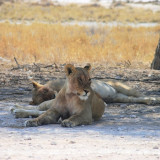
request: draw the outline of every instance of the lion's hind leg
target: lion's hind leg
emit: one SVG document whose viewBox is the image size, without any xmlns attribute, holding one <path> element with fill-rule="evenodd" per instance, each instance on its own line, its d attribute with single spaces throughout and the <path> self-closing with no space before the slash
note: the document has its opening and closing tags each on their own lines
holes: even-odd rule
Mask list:
<svg viewBox="0 0 160 160">
<path fill-rule="evenodd" d="M 11 108 L 10 110 L 12 114 L 15 110 L 19 109 L 32 110 L 38 110 L 39 107 L 38 106 L 34 106 L 30 105 L 24 106 L 16 104 L 12 107 Z"/>
<path fill-rule="evenodd" d="M 26 106 L 18 105 L 17 104 L 13 106 L 10 110 L 13 115 L 15 115 L 16 118 L 26 118 L 33 117 L 37 117 L 43 113 L 50 108 L 53 101 L 51 99 L 50 101 L 46 101 L 37 106 L 29 105 Z"/>
<path fill-rule="evenodd" d="M 12 107 L 10 111 L 11 111 L 11 112 L 15 117 L 16 118 L 26 118 L 33 117 L 37 117 L 44 113 L 49 107 L 50 109 L 51 104 L 52 103 L 47 101 L 45 102 L 44 102 L 37 106 L 28 105 L 26 106 L 17 105 L 17 104 Z"/>
<path fill-rule="evenodd" d="M 144 97 L 144 95 L 135 89 L 128 86 L 120 82 L 112 81 L 107 81 L 107 83 L 113 87 L 117 92 L 127 96 L 140 97 Z"/>
<path fill-rule="evenodd" d="M 12 113 L 15 117 L 16 118 L 24 118 L 37 117 L 44 113 L 46 111 L 32 110 L 19 109 L 15 109 Z"/>
<path fill-rule="evenodd" d="M 127 96 L 123 94 L 119 93 L 117 93 L 116 98 L 115 96 L 114 102 L 123 103 L 136 103 L 149 104 L 147 105 L 151 104 L 155 104 L 158 103 L 157 99 L 153 97 L 137 97 Z"/>
<path fill-rule="evenodd" d="M 43 113 L 43 111 L 39 111 L 39 106 L 34 106 L 28 105 L 26 106 L 18 105 L 17 104 L 15 105 L 10 109 L 11 113 L 16 117 L 14 118 L 26 118 L 33 117 L 37 117 Z"/>
</svg>

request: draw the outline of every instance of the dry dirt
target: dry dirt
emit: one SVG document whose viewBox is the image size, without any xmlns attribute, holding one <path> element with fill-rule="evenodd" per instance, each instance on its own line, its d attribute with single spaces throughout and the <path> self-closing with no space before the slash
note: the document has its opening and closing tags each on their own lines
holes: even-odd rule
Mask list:
<svg viewBox="0 0 160 160">
<path fill-rule="evenodd" d="M 9 110 L 15 104 L 27 105 L 31 99 L 31 92 L 32 86 L 29 80 L 30 77 L 40 82 L 43 84 L 49 80 L 57 78 L 65 78 L 63 70 L 64 65 L 54 65 L 56 64 L 49 65 L 41 64 L 25 65 L 17 67 L 15 66 L 7 66 L 1 64 L 0 67 L 0 142 L 0 160 L 42 160 L 46 159 L 59 160 L 99 160 L 107 159 L 116 160 L 127 160 L 131 159 L 140 160 L 145 159 L 156 160 L 160 159 L 160 105 L 150 106 L 152 105 L 136 104 L 108 104 L 101 120 L 88 126 L 81 126 L 73 128 L 64 128 L 57 124 L 28 128 L 23 127 L 23 124 L 26 119 L 15 119 Z M 146 94 L 146 95 L 159 96 L 160 92 L 159 82 L 160 78 L 160 71 L 152 71 L 148 69 L 136 69 L 119 66 L 120 67 L 109 67 L 106 65 L 93 66 L 92 77 L 101 80 L 116 79 L 129 85 Z"/>
</svg>

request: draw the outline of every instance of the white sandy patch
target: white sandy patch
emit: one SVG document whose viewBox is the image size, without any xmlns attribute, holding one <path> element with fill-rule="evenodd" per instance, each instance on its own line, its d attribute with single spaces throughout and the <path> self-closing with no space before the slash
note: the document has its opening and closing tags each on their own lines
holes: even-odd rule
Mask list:
<svg viewBox="0 0 160 160">
<path fill-rule="evenodd" d="M 48 2 L 55 4 L 64 5 L 73 4 L 86 5 L 91 4 L 95 4 L 100 5 L 106 8 L 107 8 L 111 7 L 113 0 L 48 0 Z M 138 7 L 148 9 L 150 9 L 154 11 L 159 11 L 160 6 L 159 5 L 155 5 L 150 3 L 149 2 L 155 2 L 155 0 L 130 0 L 130 3 L 126 3 L 130 6 L 134 7 Z M 42 3 L 47 1 L 39 0 L 22 0 L 23 2 L 32 3 Z M 127 2 L 127 0 L 116 0 L 116 2 Z M 144 2 L 147 4 L 139 4 L 136 2 Z M 148 5 L 147 3 L 148 2 Z"/>
<path fill-rule="evenodd" d="M 106 129 L 106 134 L 102 134 L 93 130 L 91 130 L 87 127 L 83 127 L 75 129 L 60 128 L 58 125 L 50 125 L 36 128 L 12 129 L 2 128 L 0 132 L 1 139 L 0 140 L 0 146 L 1 150 L 0 159 L 6 160 L 4 159 L 16 160 L 21 159 L 25 160 L 32 159 L 46 160 L 50 159 L 59 160 L 71 159 L 78 160 L 82 160 L 101 159 L 99 160 L 114 159 L 124 160 L 131 159 L 141 160 L 152 159 L 156 159 L 160 158 L 160 154 L 159 150 L 160 146 L 160 140 L 155 138 L 145 138 L 126 136 L 122 136 L 108 135 Z"/>
<path fill-rule="evenodd" d="M 142 8 L 147 10 L 151 10 L 155 12 L 160 11 L 160 5 L 148 4 L 137 4 L 131 3 L 127 5 L 130 6 L 134 8 Z"/>
<path fill-rule="evenodd" d="M 106 108 L 106 111 L 101 121 L 96 122 L 91 125 L 75 127 L 73 128 L 66 128 L 62 127 L 58 124 L 54 124 L 36 127 L 24 127 L 24 123 L 27 119 L 25 118 L 15 119 L 9 110 L 15 103 L 0 102 L 0 160 L 37 160 L 35 159 L 42 160 L 99 160 L 104 160 L 108 159 L 112 160 L 116 159 L 121 160 L 155 160 L 160 158 L 160 129 L 159 124 L 149 124 L 144 123 L 138 124 L 142 121 L 136 116 L 131 115 L 132 117 L 127 119 L 127 115 L 122 116 L 121 114 L 108 118 L 112 113 L 115 114 L 118 108 L 115 108 L 109 112 L 110 108 Z"/>
</svg>

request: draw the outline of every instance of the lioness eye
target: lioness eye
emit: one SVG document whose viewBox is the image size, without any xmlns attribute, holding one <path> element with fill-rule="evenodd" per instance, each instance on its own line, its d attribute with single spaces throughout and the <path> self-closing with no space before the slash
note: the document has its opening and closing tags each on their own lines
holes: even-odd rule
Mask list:
<svg viewBox="0 0 160 160">
<path fill-rule="evenodd" d="M 77 79 L 79 80 L 77 81 L 82 82 L 82 79 L 80 78 Z"/>
<path fill-rule="evenodd" d="M 91 78 L 87 79 L 90 81 L 91 81 Z"/>
</svg>

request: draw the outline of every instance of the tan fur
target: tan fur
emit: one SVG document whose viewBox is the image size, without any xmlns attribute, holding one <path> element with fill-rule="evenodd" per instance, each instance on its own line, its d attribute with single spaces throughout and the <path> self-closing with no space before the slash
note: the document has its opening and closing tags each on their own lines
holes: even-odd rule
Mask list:
<svg viewBox="0 0 160 160">
<path fill-rule="evenodd" d="M 44 102 L 42 106 L 48 107 L 49 109 L 38 117 L 37 118 L 26 121 L 25 125 L 29 127 L 33 126 L 37 126 L 47 124 L 51 124 L 57 123 L 58 119 L 62 117 L 62 126 L 67 127 L 73 127 L 79 125 L 83 125 L 90 124 L 92 123 L 92 119 L 95 120 L 99 120 L 104 112 L 105 106 L 103 100 L 97 96 L 91 87 L 91 80 L 89 75 L 89 71 L 91 67 L 92 66 L 88 65 L 83 68 L 75 68 L 72 64 L 71 66 L 70 64 L 65 66 L 65 70 L 67 78 L 64 85 L 57 95 L 55 99 L 48 102 Z M 24 110 L 19 108 L 18 113 L 22 114 L 23 116 L 23 112 L 28 116 L 28 114 L 32 111 L 22 111 Z M 39 114 L 36 110 L 35 115 Z M 34 115 L 33 113 L 32 116 Z"/>
<path fill-rule="evenodd" d="M 144 95 L 136 90 L 132 88 L 131 88 L 128 86 L 122 83 L 114 81 L 107 81 L 107 84 L 111 85 L 116 91 L 127 96 L 139 97 L 143 97 Z"/>
<path fill-rule="evenodd" d="M 151 97 L 144 96 L 143 94 L 132 88 L 122 83 L 114 81 L 109 81 L 105 82 L 97 80 L 92 80 L 91 89 L 98 95 L 107 103 L 138 103 L 151 104 L 155 104 L 160 103 L 160 99 L 159 98 Z M 48 99 L 46 100 L 52 99 L 49 97 L 53 97 L 53 98 L 57 95 L 54 93 L 58 93 L 63 86 L 65 82 L 65 81 L 61 79 L 59 80 L 49 81 L 47 84 L 43 85 L 36 83 L 37 84 L 37 88 L 33 83 L 34 88 L 32 98 L 33 99 L 32 104 L 40 104 L 40 103 L 45 101 L 43 91 L 46 87 L 50 89 L 50 93 L 49 91 L 44 94 L 48 95 Z"/>
<path fill-rule="evenodd" d="M 65 80 L 60 79 L 56 79 L 58 80 L 50 81 L 46 84 L 44 85 L 39 84 L 38 82 L 32 81 L 33 87 L 34 88 L 32 92 L 32 101 L 29 103 L 32 105 L 37 105 L 45 101 L 50 100 L 55 98 L 57 94 L 61 89 L 63 86 L 65 82 Z"/>
<path fill-rule="evenodd" d="M 22 118 L 20 117 L 26 118 L 31 116 L 34 117 L 38 117 L 37 119 L 25 122 L 27 126 L 34 126 L 51 123 L 56 123 L 59 118 L 60 117 L 64 119 L 68 118 L 67 120 L 63 121 L 62 126 L 74 126 L 82 124 L 87 124 L 91 123 L 91 116 L 95 120 L 99 119 L 102 115 L 104 111 L 104 104 L 102 99 L 107 103 L 113 102 L 124 103 L 134 103 L 155 104 L 160 103 L 160 99 L 156 97 L 148 97 L 143 95 L 137 91 L 119 82 L 114 81 L 102 82 L 104 81 L 91 80 L 91 86 L 85 90 L 90 91 L 86 94 L 84 91 L 84 87 L 80 88 L 77 82 L 79 76 L 85 85 L 86 81 L 90 84 L 90 80 L 85 78 L 90 74 L 80 77 L 84 74 L 82 74 L 81 70 L 90 70 L 90 65 L 86 66 L 85 65 L 85 69 L 75 68 L 71 65 L 67 65 L 65 70 L 67 77 L 66 83 L 63 79 L 51 81 L 44 85 L 42 85 L 34 81 L 32 81 L 34 89 L 32 99 L 33 99 L 32 104 L 41 104 L 37 106 L 30 106 L 24 107 L 15 105 L 10 111 L 15 115 L 16 118 Z M 74 79 L 74 74 L 70 72 L 75 72 L 76 75 Z M 49 109 L 46 114 L 43 112 Z M 56 97 L 57 93 L 57 99 L 52 99 Z M 39 116 L 43 113 L 43 116 Z M 78 119 L 75 121 L 72 119 Z M 51 98 L 52 100 L 47 100 Z M 74 121 L 73 123 L 69 121 Z"/>
</svg>

